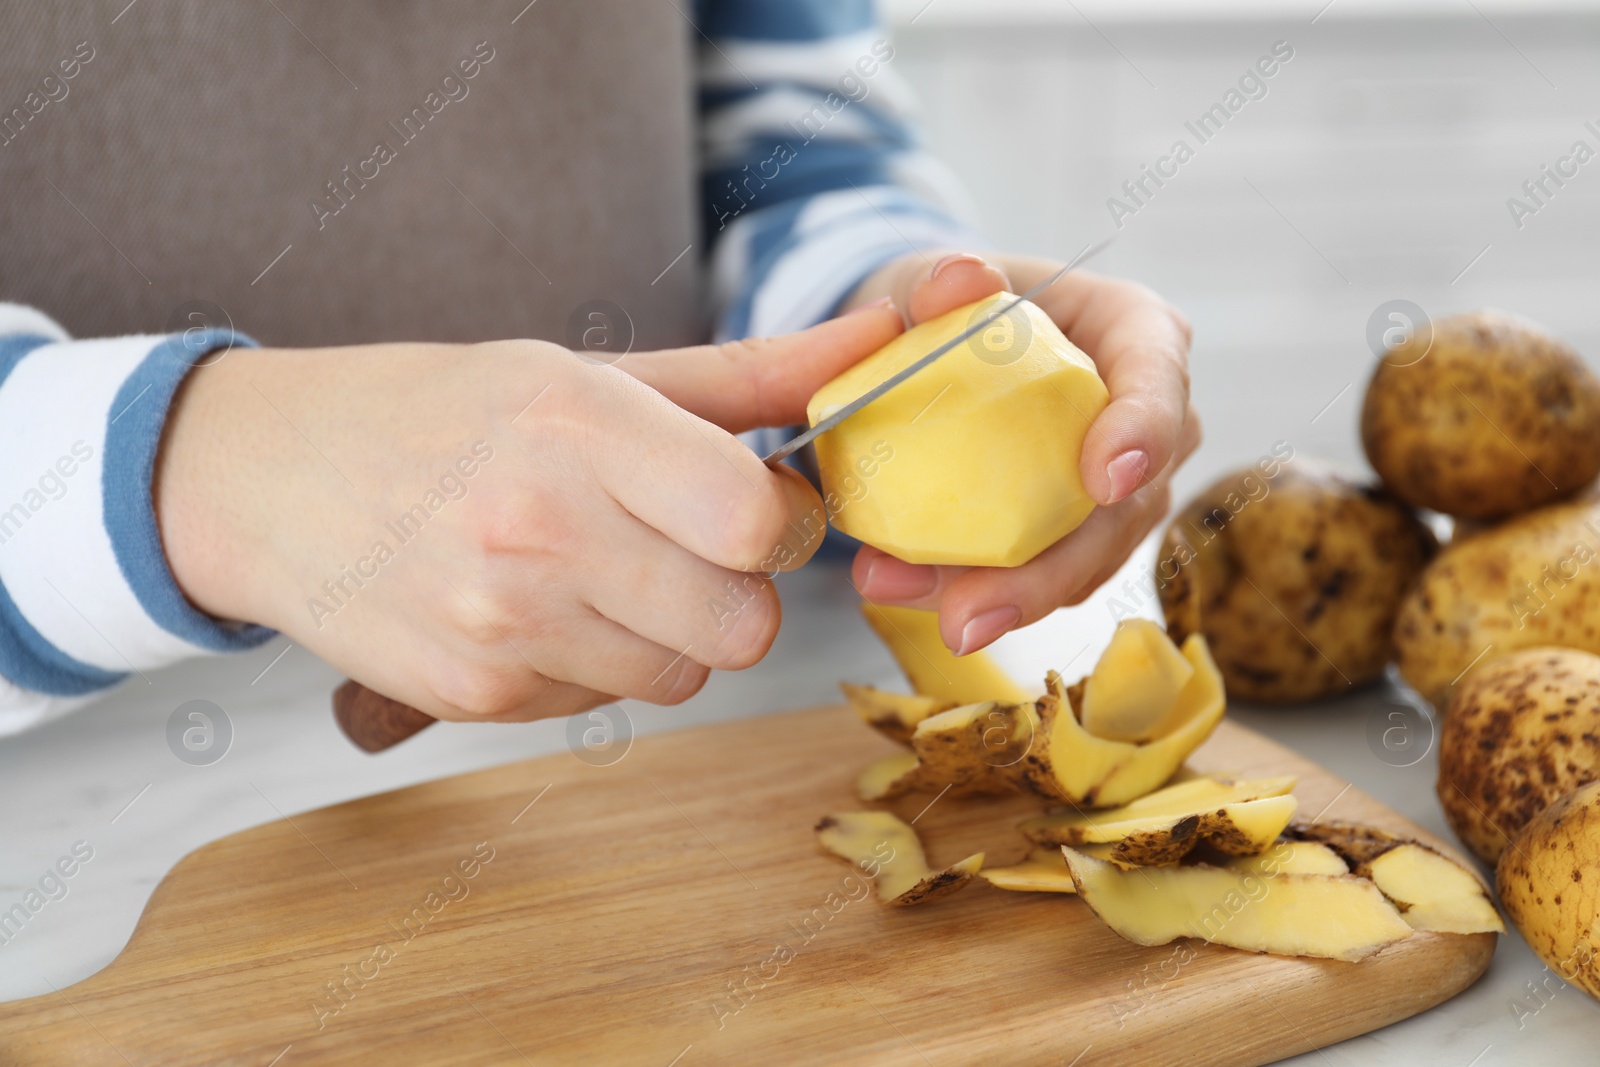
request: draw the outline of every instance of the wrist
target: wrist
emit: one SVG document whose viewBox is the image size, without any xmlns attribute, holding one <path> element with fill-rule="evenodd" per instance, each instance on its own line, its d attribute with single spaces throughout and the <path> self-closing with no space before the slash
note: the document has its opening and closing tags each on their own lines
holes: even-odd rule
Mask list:
<svg viewBox="0 0 1600 1067">
<path fill-rule="evenodd" d="M 150 491 L 168 567 L 186 598 L 200 610 L 220 619 L 251 620 L 245 588 L 249 575 L 238 568 L 248 562 L 238 542 L 248 534 L 234 520 L 237 509 L 231 476 L 236 466 L 233 457 L 242 436 L 250 435 L 245 405 L 238 403 L 242 372 L 257 352 L 231 351 L 215 362 L 193 368 L 179 386 L 166 415 Z"/>
</svg>

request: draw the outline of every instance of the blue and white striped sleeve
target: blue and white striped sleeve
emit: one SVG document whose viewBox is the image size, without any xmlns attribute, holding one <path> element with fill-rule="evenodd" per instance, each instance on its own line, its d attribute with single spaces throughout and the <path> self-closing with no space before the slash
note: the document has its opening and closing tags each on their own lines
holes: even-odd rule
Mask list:
<svg viewBox="0 0 1600 1067">
<path fill-rule="evenodd" d="M 272 636 L 264 627 L 227 625 L 200 612 L 184 598 L 166 563 L 150 490 L 166 412 L 179 385 L 199 356 L 230 346 L 254 344 L 245 336 L 218 329 L 171 336 L 137 336 L 75 341 L 49 317 L 29 307 L 0 303 L 0 734 L 15 733 L 66 712 L 131 676 L 196 654 L 250 648 Z"/>
<path fill-rule="evenodd" d="M 701 38 L 698 62 L 703 208 L 719 339 L 792 332 L 828 318 L 859 282 L 879 266 L 914 250 L 953 246 L 982 248 L 988 245 L 971 227 L 959 185 L 943 165 L 916 145 L 909 90 L 893 69 L 895 51 L 875 13 L 872 0 L 702 0 L 695 9 Z"/>
</svg>

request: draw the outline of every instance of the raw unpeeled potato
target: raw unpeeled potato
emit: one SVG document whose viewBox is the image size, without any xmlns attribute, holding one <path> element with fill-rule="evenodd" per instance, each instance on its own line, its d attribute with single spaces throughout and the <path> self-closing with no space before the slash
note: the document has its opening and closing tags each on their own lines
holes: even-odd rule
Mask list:
<svg viewBox="0 0 1600 1067">
<path fill-rule="evenodd" d="M 839 530 L 912 563 L 1011 567 L 1025 562 L 1081 524 L 1094 507 L 1079 478 L 1080 453 L 1091 422 L 1108 403 L 1108 392 L 1090 359 L 1069 342 L 1045 313 L 1028 301 L 815 440 L 818 467 L 826 495 L 842 502 L 831 518 Z M 1001 292 L 911 328 L 819 389 L 808 402 L 807 417 L 813 425 L 1015 298 Z"/>
<path fill-rule="evenodd" d="M 1463 843 L 1487 863 L 1496 863 L 1510 839 L 1548 805 L 1578 787 L 1600 777 L 1600 656 L 1571 649 L 1544 648 L 1524 650 L 1494 659 L 1475 669 L 1454 691 L 1441 727 L 1437 794 L 1452 827 Z"/>
<path fill-rule="evenodd" d="M 1371 465 L 1398 496 L 1414 505 L 1468 518 L 1496 518 L 1519 512 L 1579 490 L 1600 475 L 1600 381 L 1571 348 L 1532 323 L 1499 311 L 1482 311 L 1440 318 L 1393 350 L 1379 364 L 1367 388 L 1361 419 L 1362 442 Z"/>
<path fill-rule="evenodd" d="M 1555 646 L 1600 652 L 1600 500 L 1582 499 L 1539 508 L 1452 543 L 1429 565 L 1402 604 L 1395 623 L 1396 662 L 1405 680 L 1441 709 L 1448 703 L 1451 686 L 1499 656 L 1524 648 Z"/>
<path fill-rule="evenodd" d="M 1600 862 L 1600 782 L 1592 782 L 1556 801 L 1527 824 L 1502 854 L 1497 867 L 1496 884 L 1502 907 L 1537 955 L 1561 978 L 1600 998 Z"/>
<path fill-rule="evenodd" d="M 1255 467 L 1221 478 L 1182 509 L 1166 530 L 1157 571 L 1158 587 L 1169 633 L 1180 642 L 1193 633 L 1204 633 L 1231 696 L 1266 703 L 1294 702 L 1341 693 L 1379 678 L 1391 657 L 1393 622 L 1405 592 L 1437 548 L 1433 534 L 1396 498 L 1312 461 L 1297 458 L 1268 477 Z"/>
</svg>

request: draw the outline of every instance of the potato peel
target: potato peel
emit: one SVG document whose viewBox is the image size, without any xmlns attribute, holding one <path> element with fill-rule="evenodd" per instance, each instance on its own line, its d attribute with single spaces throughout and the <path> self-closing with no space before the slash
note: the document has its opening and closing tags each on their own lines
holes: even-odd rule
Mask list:
<svg viewBox="0 0 1600 1067">
<path fill-rule="evenodd" d="M 1350 868 L 1334 850 L 1319 842 L 1301 841 L 1280 838 L 1275 844 L 1260 854 L 1230 857 L 1223 865 L 1235 871 L 1273 876 L 1277 874 L 1312 874 L 1341 875 L 1350 873 Z"/>
<path fill-rule="evenodd" d="M 1297 803 L 1289 793 L 1296 781 L 1292 776 L 1231 782 L 1207 778 L 1197 778 L 1156 791 L 1116 809 L 1054 813 L 1023 821 L 1017 828 L 1035 844 L 1080 846 L 1110 844 L 1113 858 L 1125 864 L 1152 865 L 1175 863 L 1203 842 L 1228 855 L 1256 855 L 1270 847 L 1290 821 Z"/>
<path fill-rule="evenodd" d="M 841 683 L 841 688 L 849 705 L 855 710 L 864 722 L 895 742 L 910 747 L 913 731 L 920 722 L 932 716 L 957 706 L 954 702 L 920 694 L 900 694 L 848 683 Z"/>
<path fill-rule="evenodd" d="M 1110 643 L 1086 679 L 1079 707 L 1081 722 L 1089 733 L 1108 740 L 1141 743 L 1159 738 L 1181 724 L 1173 717 L 1179 710 L 1177 698 L 1196 670 L 1159 625 L 1147 619 L 1128 619 L 1116 628 Z"/>
<path fill-rule="evenodd" d="M 937 612 L 910 608 L 874 604 L 862 601 L 861 609 L 866 621 L 888 648 L 917 694 L 943 701 L 950 707 L 984 701 L 1024 702 L 1033 699 L 982 650 L 959 658 L 944 643 L 939 631 Z"/>
<path fill-rule="evenodd" d="M 1025 859 L 1013 865 L 981 869 L 978 874 L 996 888 L 1012 891 L 1076 894 L 1076 887 L 1059 847 L 1033 849 Z"/>
<path fill-rule="evenodd" d="M 1255 952 L 1359 961 L 1414 932 L 1371 881 L 1352 875 L 1281 874 L 1269 876 L 1204 865 L 1139 868 L 1131 872 L 1064 846 L 1063 853 L 1079 896 L 1118 935 L 1143 946 L 1163 945 L 1184 936 Z"/>
<path fill-rule="evenodd" d="M 1463 934 L 1487 932 L 1504 933 L 1504 924 L 1483 886 L 1471 872 L 1447 857 L 1420 843 L 1404 842 L 1388 850 L 1357 869 L 1356 873 L 1369 878 L 1393 902 L 1409 925 L 1418 930 Z"/>
<path fill-rule="evenodd" d="M 976 853 L 942 870 L 929 867 L 920 841 L 914 829 L 890 812 L 865 811 L 829 814 L 814 827 L 819 843 L 829 852 L 853 864 L 873 879 L 879 900 L 886 905 L 905 906 L 926 903 L 954 893 L 965 887 L 982 867 L 984 853 Z"/>
<path fill-rule="evenodd" d="M 914 752 L 896 752 L 876 760 L 861 772 L 856 783 L 858 795 L 864 800 L 871 801 L 891 799 L 913 791 L 919 786 L 920 761 Z"/>
</svg>

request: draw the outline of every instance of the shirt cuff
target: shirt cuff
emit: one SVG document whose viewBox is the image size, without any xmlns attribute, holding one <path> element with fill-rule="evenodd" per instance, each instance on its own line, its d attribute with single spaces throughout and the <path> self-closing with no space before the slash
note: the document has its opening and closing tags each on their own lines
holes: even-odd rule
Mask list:
<svg viewBox="0 0 1600 1067">
<path fill-rule="evenodd" d="M 23 331 L 0 338 L 0 418 L 4 459 L 0 472 L 0 675 L 12 685 L 0 693 L 0 732 L 11 732 L 65 709 L 43 697 L 79 697 L 113 685 L 129 675 L 202 653 L 250 648 L 271 638 L 272 630 L 213 619 L 188 603 L 165 561 L 151 491 L 157 451 L 169 406 L 183 378 L 203 357 L 226 358 L 227 349 L 256 344 L 248 337 L 225 329 L 71 342 L 56 331 L 27 332 L 26 324 L 9 322 L 0 307 L 0 323 Z"/>
</svg>

